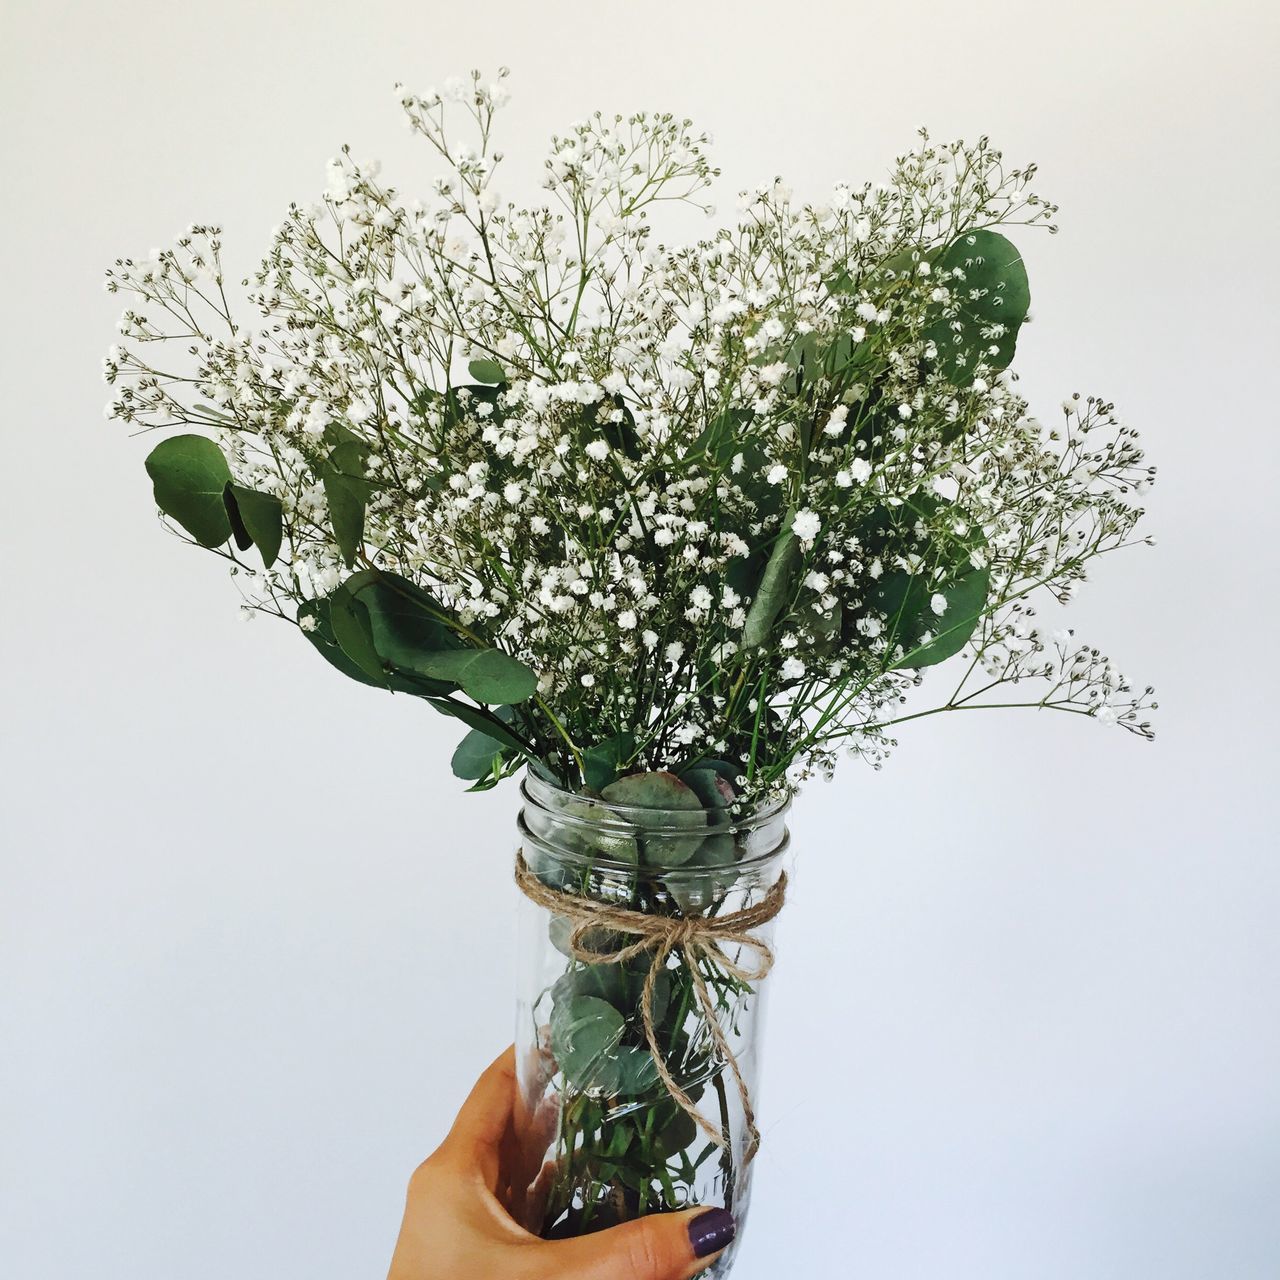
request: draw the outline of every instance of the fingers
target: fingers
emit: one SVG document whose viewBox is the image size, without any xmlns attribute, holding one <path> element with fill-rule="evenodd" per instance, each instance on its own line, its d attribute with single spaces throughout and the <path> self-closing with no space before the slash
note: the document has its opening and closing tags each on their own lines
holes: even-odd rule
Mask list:
<svg viewBox="0 0 1280 1280">
<path fill-rule="evenodd" d="M 544 1220 L 559 1171 L 559 1164 L 555 1161 L 546 1161 L 537 1176 L 522 1194 L 521 1217 L 517 1219 L 531 1232 L 536 1232 Z"/>
<path fill-rule="evenodd" d="M 525 1092 L 518 1088 L 516 1102 L 516 1114 L 512 1126 L 512 1140 L 503 1156 L 512 1195 L 508 1207 L 514 1220 L 534 1232 L 542 1222 L 557 1165 L 547 1160 L 548 1152 L 559 1125 L 561 1102 L 557 1093 L 548 1093 L 537 1102 L 531 1113 Z"/>
<path fill-rule="evenodd" d="M 482 1074 L 463 1105 L 441 1149 L 441 1154 L 479 1171 L 492 1191 L 499 1178 L 500 1148 L 511 1122 L 516 1087 L 514 1047 L 503 1052 Z"/>
<path fill-rule="evenodd" d="M 689 1280 L 710 1266 L 733 1239 L 737 1227 L 731 1214 L 722 1209 L 697 1208 L 677 1213 L 651 1215 L 603 1232 L 547 1246 L 554 1263 L 553 1274 L 566 1280 Z"/>
</svg>

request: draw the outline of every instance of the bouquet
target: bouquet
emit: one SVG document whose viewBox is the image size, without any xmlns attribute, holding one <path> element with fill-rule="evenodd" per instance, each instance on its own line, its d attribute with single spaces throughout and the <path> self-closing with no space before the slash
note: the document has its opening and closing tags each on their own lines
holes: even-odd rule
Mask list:
<svg viewBox="0 0 1280 1280">
<path fill-rule="evenodd" d="M 170 250 L 113 265 L 106 286 L 128 300 L 105 372 L 115 391 L 108 416 L 164 436 L 145 460 L 158 508 L 173 532 L 227 560 L 247 611 L 282 619 L 349 679 L 426 702 L 465 729 L 452 769 L 476 791 L 525 773 L 519 880 L 548 944 L 522 1011 L 530 1181 L 516 1195 L 530 1230 L 563 1235 L 710 1196 L 741 1205 L 757 1137 L 750 1092 L 759 983 L 773 959 L 764 936 L 780 902 L 784 807 L 805 779 L 830 776 L 842 750 L 879 768 L 900 725 L 928 715 L 1012 706 L 1070 713 L 1149 739 L 1152 689 L 1134 687 L 1101 651 L 1041 619 L 1041 607 L 1070 600 L 1094 559 L 1138 543 L 1139 501 L 1154 479 L 1137 437 L 1103 398 L 1073 394 L 1045 422 L 1033 415 L 1010 368 L 1031 301 L 1022 254 L 1005 232 L 1054 231 L 1057 208 L 1033 192 L 1034 166 L 1011 167 L 989 141 L 937 143 L 924 132 L 879 186 L 840 184 L 822 201 L 799 200 L 780 180 L 740 194 L 733 217 L 715 222 L 708 136 L 670 114 L 593 115 L 551 141 L 541 198 L 519 205 L 500 196 L 494 118 L 508 98 L 505 73 L 396 96 L 443 169 L 424 199 L 406 199 L 343 149 L 319 202 L 290 206 L 256 272 L 236 291 L 227 284 L 220 227 L 195 224 Z M 659 222 L 672 201 L 703 208 L 713 229 L 691 244 L 665 244 Z"/>
</svg>

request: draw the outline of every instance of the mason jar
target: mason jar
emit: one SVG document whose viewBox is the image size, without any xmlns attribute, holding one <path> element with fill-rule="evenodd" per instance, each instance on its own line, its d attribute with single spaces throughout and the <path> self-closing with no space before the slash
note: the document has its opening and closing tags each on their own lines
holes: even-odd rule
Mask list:
<svg viewBox="0 0 1280 1280">
<path fill-rule="evenodd" d="M 781 863 L 788 844 L 787 801 L 709 809 L 692 827 L 689 811 L 622 805 L 570 792 L 531 772 L 523 779 L 518 863 L 525 871 L 526 894 L 521 898 L 517 1049 L 517 1175 L 513 1180 L 513 1209 L 526 1228 L 547 1239 L 583 1235 L 642 1215 L 699 1206 L 727 1208 L 738 1220 L 738 1236 L 710 1274 L 728 1274 L 749 1203 L 758 1110 L 765 981 L 772 959 L 773 920 L 755 921 L 738 913 L 772 916 L 782 899 Z M 581 915 L 583 904 L 605 909 L 604 924 Z"/>
</svg>

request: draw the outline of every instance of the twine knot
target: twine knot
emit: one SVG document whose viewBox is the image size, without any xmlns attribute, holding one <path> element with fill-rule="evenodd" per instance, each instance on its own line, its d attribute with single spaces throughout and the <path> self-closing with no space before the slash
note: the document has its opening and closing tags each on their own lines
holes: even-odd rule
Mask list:
<svg viewBox="0 0 1280 1280">
<path fill-rule="evenodd" d="M 749 1164 L 759 1148 L 761 1138 L 747 1084 L 721 1024 L 717 1007 L 697 962 L 705 958 L 742 984 L 755 984 L 768 975 L 775 961 L 770 947 L 753 932 L 775 918 L 784 906 L 787 880 L 783 872 L 759 902 L 735 912 L 717 916 L 667 916 L 650 914 L 550 888 L 531 871 L 521 851 L 517 854 L 515 878 L 520 891 L 534 903 L 573 922 L 567 945 L 572 958 L 586 965 L 621 963 L 648 952 L 649 964 L 641 994 L 641 1014 L 647 1042 L 656 1070 L 670 1095 L 714 1144 L 726 1151 L 732 1146 L 730 1133 L 711 1124 L 675 1078 L 659 1046 L 652 1005 L 657 981 L 671 953 L 683 953 L 699 1004 L 714 1045 L 735 1079 L 748 1135 L 743 1164 Z M 633 937 L 635 941 L 609 949 L 609 933 Z M 752 952 L 754 964 L 743 964 L 741 952 Z M 723 947 L 738 947 L 737 958 L 730 959 Z"/>
</svg>

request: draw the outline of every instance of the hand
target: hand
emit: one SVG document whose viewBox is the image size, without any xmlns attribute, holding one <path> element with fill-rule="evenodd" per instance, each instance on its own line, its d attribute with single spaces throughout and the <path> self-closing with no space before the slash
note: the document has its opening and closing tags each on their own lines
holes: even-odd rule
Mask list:
<svg viewBox="0 0 1280 1280">
<path fill-rule="evenodd" d="M 547 1242 L 531 1234 L 514 1222 L 506 1207 L 511 1172 L 512 1122 L 516 1090 L 513 1050 L 508 1050 L 480 1077 L 442 1146 L 416 1170 L 410 1181 L 406 1209 L 388 1280 L 688 1280 L 707 1268 L 734 1237 L 734 1218 L 723 1209 L 696 1209 L 644 1217 L 624 1225 L 573 1240 Z"/>
</svg>

